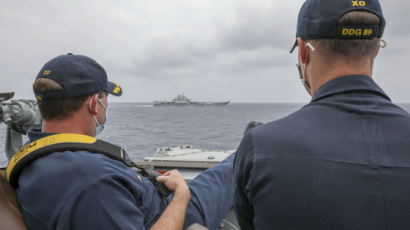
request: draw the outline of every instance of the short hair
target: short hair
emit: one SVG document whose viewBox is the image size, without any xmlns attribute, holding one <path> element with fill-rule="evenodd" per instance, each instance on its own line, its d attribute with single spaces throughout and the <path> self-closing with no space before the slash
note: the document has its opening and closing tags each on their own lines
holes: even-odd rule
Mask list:
<svg viewBox="0 0 410 230">
<path fill-rule="evenodd" d="M 92 95 L 86 95 L 88 96 L 73 97 L 69 98 L 55 99 L 50 99 L 42 101 L 39 99 L 38 104 L 42 118 L 46 120 L 61 120 L 65 119 L 69 117 L 74 113 L 78 111 L 85 102 L 87 98 Z M 33 90 L 36 94 L 40 94 L 46 92 L 52 92 L 61 91 L 62 87 L 58 83 L 51 79 L 43 78 L 39 78 L 34 82 L 33 86 Z"/>
<path fill-rule="evenodd" d="M 360 61 L 365 59 L 376 54 L 380 41 L 377 37 L 372 39 L 312 39 L 311 41 L 315 46 L 320 51 L 323 56 L 330 57 L 342 57 L 348 60 L 356 61 Z M 380 20 L 378 16 L 372 13 L 364 11 L 351 11 L 342 16 L 339 20 L 339 25 L 346 26 L 375 26 L 380 25 Z"/>
</svg>

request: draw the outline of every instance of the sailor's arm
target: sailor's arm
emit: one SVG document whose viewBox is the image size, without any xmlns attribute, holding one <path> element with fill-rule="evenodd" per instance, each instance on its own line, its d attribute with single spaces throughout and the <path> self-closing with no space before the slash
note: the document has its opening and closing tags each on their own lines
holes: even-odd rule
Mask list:
<svg viewBox="0 0 410 230">
<path fill-rule="evenodd" d="M 190 193 L 189 188 L 181 174 L 176 170 L 172 170 L 157 178 L 157 181 L 164 183 L 167 188 L 174 192 L 174 196 L 169 204 L 158 220 L 151 228 L 151 230 L 163 229 L 172 230 L 179 230 L 183 228 L 184 220 L 186 213 L 187 206 L 190 199 Z"/>
<path fill-rule="evenodd" d="M 234 162 L 234 170 L 233 168 L 234 176 L 235 191 L 234 196 L 234 205 L 237 218 L 241 228 L 243 229 L 252 230 L 254 229 L 253 222 L 254 214 L 254 210 L 249 198 L 251 192 L 252 186 L 250 183 L 250 179 L 253 166 L 253 148 L 252 137 L 251 132 L 247 132 L 243 138 L 239 147 L 237 150 Z"/>
<path fill-rule="evenodd" d="M 144 215 L 135 204 L 135 198 L 128 188 L 123 185 L 127 183 L 122 180 L 114 179 L 111 177 L 106 177 L 95 181 L 90 181 L 89 185 L 83 188 L 80 192 L 72 194 L 70 198 L 65 201 L 64 207 L 58 218 L 57 225 L 49 228 L 55 229 L 68 230 L 95 229 L 122 229 L 145 230 L 144 225 Z"/>
</svg>

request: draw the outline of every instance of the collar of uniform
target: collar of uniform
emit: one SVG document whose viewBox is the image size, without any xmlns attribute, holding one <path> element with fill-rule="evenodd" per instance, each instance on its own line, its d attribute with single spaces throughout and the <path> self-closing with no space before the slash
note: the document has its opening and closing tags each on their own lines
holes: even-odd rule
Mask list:
<svg viewBox="0 0 410 230">
<path fill-rule="evenodd" d="M 37 129 L 33 128 L 34 129 L 30 129 L 30 131 L 28 133 L 28 137 L 30 142 L 35 141 L 41 138 L 46 137 L 50 135 L 56 134 L 58 133 L 47 133 L 41 132 L 41 129 Z"/>
<path fill-rule="evenodd" d="M 346 76 L 339 77 L 329 81 L 319 88 L 319 89 L 313 97 L 311 102 L 314 102 L 326 97 L 336 94 L 343 93 L 350 91 L 370 91 L 383 97 L 389 100 L 391 100 L 380 87 L 374 82 L 372 78 L 362 75 L 350 75 Z"/>
</svg>

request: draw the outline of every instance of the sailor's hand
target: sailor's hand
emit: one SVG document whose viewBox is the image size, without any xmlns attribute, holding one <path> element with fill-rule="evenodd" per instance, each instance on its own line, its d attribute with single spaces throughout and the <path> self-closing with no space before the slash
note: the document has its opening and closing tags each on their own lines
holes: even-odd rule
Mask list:
<svg viewBox="0 0 410 230">
<path fill-rule="evenodd" d="M 183 196 L 187 197 L 189 201 L 190 193 L 189 188 L 183 177 L 179 171 L 177 170 L 172 170 L 167 172 L 161 176 L 157 177 L 157 181 L 162 183 L 170 190 L 174 192 L 174 196 L 180 195 Z"/>
<path fill-rule="evenodd" d="M 168 189 L 174 192 L 172 199 L 165 210 L 161 215 L 157 222 L 152 226 L 150 230 L 178 230 L 183 229 L 184 221 L 186 214 L 186 212 L 190 198 L 190 193 L 189 188 L 183 177 L 178 170 L 172 170 L 165 173 L 164 175 L 157 177 L 157 182 L 159 182 L 166 186 Z"/>
</svg>

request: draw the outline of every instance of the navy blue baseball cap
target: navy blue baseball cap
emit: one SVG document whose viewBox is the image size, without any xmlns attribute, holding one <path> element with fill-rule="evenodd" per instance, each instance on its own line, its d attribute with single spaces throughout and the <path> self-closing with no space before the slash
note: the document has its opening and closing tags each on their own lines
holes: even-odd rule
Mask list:
<svg viewBox="0 0 410 230">
<path fill-rule="evenodd" d="M 36 79 L 43 78 L 51 79 L 57 83 L 62 87 L 62 90 L 49 92 L 35 93 L 37 100 L 47 100 L 67 98 L 91 95 L 105 91 L 113 95 L 118 96 L 122 96 L 122 89 L 118 84 L 107 80 L 107 75 L 103 67 L 94 60 L 86 56 L 80 55 L 74 55 L 70 53 L 69 54 L 56 57 L 45 64 L 37 75 Z"/>
<path fill-rule="evenodd" d="M 300 37 L 305 40 L 312 39 L 365 39 L 380 38 L 382 37 L 385 25 L 385 21 L 380 4 L 378 0 L 310 0 L 306 0 L 301 9 L 298 17 L 296 37 Z M 381 24 L 372 26 L 354 25 L 346 26 L 342 25 L 338 25 L 338 19 L 350 11 L 368 11 L 378 16 Z M 292 52 L 298 46 L 297 40 L 290 52 Z"/>
</svg>

